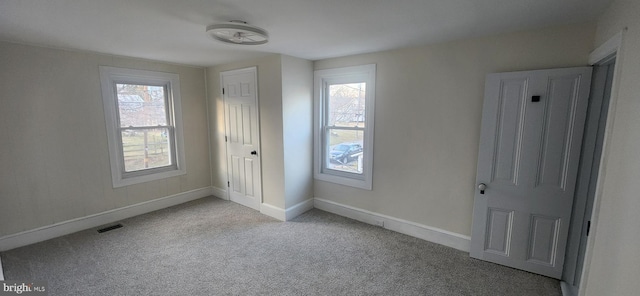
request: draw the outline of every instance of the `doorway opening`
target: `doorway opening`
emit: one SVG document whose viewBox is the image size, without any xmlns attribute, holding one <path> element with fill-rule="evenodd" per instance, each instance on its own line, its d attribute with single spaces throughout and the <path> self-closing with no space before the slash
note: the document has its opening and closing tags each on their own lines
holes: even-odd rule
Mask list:
<svg viewBox="0 0 640 296">
<path fill-rule="evenodd" d="M 614 53 L 594 65 L 588 111 L 586 122 L 585 131 L 578 175 L 578 182 L 576 186 L 576 193 L 573 205 L 571 225 L 565 258 L 565 264 L 562 279 L 563 295 L 577 295 L 584 268 L 587 240 L 592 227 L 591 223 L 603 149 L 608 112 L 615 68 L 616 55 Z"/>
</svg>

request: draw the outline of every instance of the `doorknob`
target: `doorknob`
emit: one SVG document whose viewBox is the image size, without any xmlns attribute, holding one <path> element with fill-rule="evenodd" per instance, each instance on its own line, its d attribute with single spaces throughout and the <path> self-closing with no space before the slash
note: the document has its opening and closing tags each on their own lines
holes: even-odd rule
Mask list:
<svg viewBox="0 0 640 296">
<path fill-rule="evenodd" d="M 479 191 L 480 189 L 480 194 L 484 194 L 486 188 L 487 188 L 486 184 L 482 183 L 481 182 L 478 186 Z"/>
<path fill-rule="evenodd" d="M 251 152 L 251 155 L 257 155 L 257 151 L 255 150 Z"/>
</svg>

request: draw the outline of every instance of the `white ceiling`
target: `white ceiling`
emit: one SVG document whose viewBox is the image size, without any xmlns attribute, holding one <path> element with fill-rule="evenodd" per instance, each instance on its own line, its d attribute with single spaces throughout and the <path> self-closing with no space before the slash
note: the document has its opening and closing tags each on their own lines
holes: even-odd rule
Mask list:
<svg viewBox="0 0 640 296">
<path fill-rule="evenodd" d="M 60 48 L 76 49 L 201 66 L 208 66 L 277 53 L 313 60 L 465 38 L 482 36 L 531 28 L 593 20 L 607 7 L 611 0 L 92 0 L 0 0 L 0 40 Z M 204 32 L 207 25 L 231 20 L 243 20 L 267 30 L 271 36 L 268 44 L 254 46 L 229 45 L 214 41 Z"/>
</svg>

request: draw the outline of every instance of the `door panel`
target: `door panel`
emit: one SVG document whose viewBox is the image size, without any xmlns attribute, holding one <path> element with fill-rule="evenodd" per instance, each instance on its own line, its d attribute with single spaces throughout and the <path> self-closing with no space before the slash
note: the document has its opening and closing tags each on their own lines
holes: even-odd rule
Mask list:
<svg viewBox="0 0 640 296">
<path fill-rule="evenodd" d="M 250 68 L 233 71 L 223 72 L 221 77 L 225 107 L 228 165 L 229 197 L 233 201 L 258 210 L 261 203 L 261 186 L 260 163 L 258 156 L 259 146 L 259 134 L 257 100 L 257 75 L 256 68 Z"/>
<path fill-rule="evenodd" d="M 538 215 L 531 215 L 531 229 L 528 248 L 529 250 L 527 260 L 532 262 L 534 261 L 537 263 L 552 266 L 554 260 L 555 248 L 557 245 L 557 239 L 559 228 L 559 219 L 550 217 L 546 217 Z"/>
<path fill-rule="evenodd" d="M 577 92 L 580 81 L 579 77 L 563 77 L 559 78 L 550 79 L 549 100 L 545 102 L 544 125 L 541 134 L 543 148 L 540 155 L 536 186 L 547 186 L 549 190 L 555 190 L 566 191 L 568 176 L 568 157 L 571 151 L 573 137 L 571 135 L 575 128 L 572 124 L 576 121 L 574 118 L 578 101 Z"/>
<path fill-rule="evenodd" d="M 253 184 L 255 177 L 253 174 L 255 170 L 254 168 L 255 164 L 254 165 L 255 161 L 252 159 L 245 159 L 244 168 L 245 178 L 245 195 L 248 197 L 255 197 L 255 191 L 254 193 L 255 184 Z"/>
<path fill-rule="evenodd" d="M 253 125 L 252 121 L 253 115 L 252 110 L 253 106 L 248 105 L 244 104 L 246 105 L 242 105 L 242 115 L 243 123 L 242 121 L 243 133 L 243 144 L 246 145 L 253 145 L 253 139 L 252 135 L 255 133 L 252 130 Z"/>
<path fill-rule="evenodd" d="M 231 178 L 230 178 L 232 187 L 230 185 L 231 191 L 232 189 L 234 193 L 242 193 L 242 191 L 239 186 L 240 186 L 240 167 L 239 162 L 240 164 L 240 158 L 236 156 L 231 156 Z"/>
<path fill-rule="evenodd" d="M 589 90 L 591 67 L 491 74 L 487 76 L 477 171 L 477 183 L 487 184 L 483 194 L 478 189 L 475 195 L 471 250 L 471 256 L 477 258 L 557 278 L 561 275 L 576 178 Z"/>
<path fill-rule="evenodd" d="M 228 110 L 229 108 L 228 122 L 229 120 L 229 126 L 227 134 L 228 134 L 228 140 L 232 143 L 237 143 L 239 142 L 240 136 L 239 128 L 241 124 L 242 123 L 238 122 L 241 117 L 239 113 L 238 106 L 236 105 L 229 105 Z"/>
<path fill-rule="evenodd" d="M 520 150 L 522 130 L 521 123 L 523 117 L 522 98 L 524 98 L 524 92 L 526 89 L 526 80 L 522 79 L 516 79 L 518 80 L 504 81 L 501 86 L 498 106 L 500 112 L 497 116 L 502 120 L 498 121 L 496 128 L 496 143 L 494 151 L 494 163 L 497 165 L 494 167 L 492 181 L 508 182 L 515 186 L 517 182 L 518 157 Z"/>
<path fill-rule="evenodd" d="M 509 210 L 491 208 L 489 211 L 488 231 L 485 249 L 487 251 L 499 255 L 508 256 L 511 237 L 511 232 L 513 224 L 513 211 L 507 211 Z"/>
</svg>

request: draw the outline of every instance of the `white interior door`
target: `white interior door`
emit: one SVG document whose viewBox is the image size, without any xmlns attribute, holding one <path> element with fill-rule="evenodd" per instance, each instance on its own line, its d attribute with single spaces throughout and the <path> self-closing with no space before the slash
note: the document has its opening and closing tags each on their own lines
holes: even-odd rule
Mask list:
<svg viewBox="0 0 640 296">
<path fill-rule="evenodd" d="M 477 185 L 486 184 L 485 190 L 477 189 L 475 193 L 471 247 L 471 256 L 477 258 L 555 278 L 561 278 L 578 168 L 591 79 L 591 67 L 572 68 L 491 74 L 487 76 L 486 83 L 477 172 Z"/>
<path fill-rule="evenodd" d="M 261 201 L 261 174 L 259 154 L 260 143 L 259 134 L 257 83 L 257 69 L 256 67 L 224 72 L 221 73 L 225 113 L 228 184 L 229 198 L 233 201 L 251 208 L 259 210 Z"/>
</svg>

